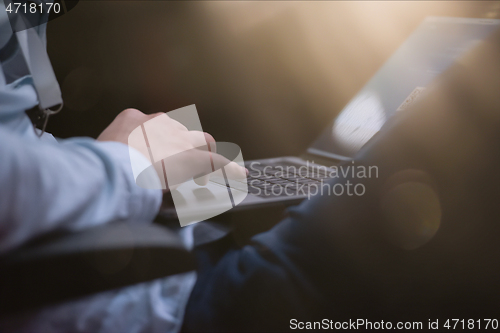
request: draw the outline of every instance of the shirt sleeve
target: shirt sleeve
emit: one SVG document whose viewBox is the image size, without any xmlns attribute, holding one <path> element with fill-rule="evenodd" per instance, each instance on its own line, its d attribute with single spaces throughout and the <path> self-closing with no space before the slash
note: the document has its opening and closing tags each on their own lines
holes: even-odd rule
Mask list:
<svg viewBox="0 0 500 333">
<path fill-rule="evenodd" d="M 150 163 L 140 153 L 121 143 L 115 142 L 98 142 L 89 138 L 79 138 L 63 140 L 59 143 L 29 140 L 0 125 L 0 253 L 6 252 L 33 237 L 48 231 L 58 229 L 77 230 L 114 221 L 150 221 L 157 215 L 162 198 L 162 191 L 157 189 L 145 189 L 136 185 L 132 171 L 129 154 L 135 154 L 134 160 L 144 159 L 144 163 Z"/>
</svg>

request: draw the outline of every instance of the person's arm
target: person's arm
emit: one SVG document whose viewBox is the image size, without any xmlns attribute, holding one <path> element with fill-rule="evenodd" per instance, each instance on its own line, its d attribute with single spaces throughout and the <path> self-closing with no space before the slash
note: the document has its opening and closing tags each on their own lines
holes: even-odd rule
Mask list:
<svg viewBox="0 0 500 333">
<path fill-rule="evenodd" d="M 5 127 L 0 128 L 0 160 L 2 164 L 0 171 L 0 253 L 8 250 L 39 234 L 59 228 L 75 230 L 114 221 L 151 221 L 158 212 L 162 198 L 162 191 L 142 188 L 136 184 L 132 170 L 131 161 L 150 164 L 147 152 L 131 149 L 127 146 L 129 134 L 136 128 L 147 121 L 162 115 L 157 124 L 148 134 L 151 140 L 155 140 L 164 156 L 182 156 L 176 159 L 168 159 L 169 167 L 176 179 L 183 181 L 193 177 L 204 176 L 197 182 L 202 185 L 207 183 L 206 161 L 211 161 L 216 165 L 226 165 L 229 177 L 245 177 L 245 169 L 217 154 L 201 149 L 193 149 L 215 141 L 208 133 L 189 131 L 181 124 L 162 113 L 147 115 L 135 109 L 127 109 L 120 113 L 110 125 L 102 132 L 97 141 L 89 138 L 63 139 L 60 145 L 26 139 L 16 135 Z M 150 177 L 158 177 L 154 173 Z"/>
<path fill-rule="evenodd" d="M 150 221 L 157 214 L 162 198 L 162 191 L 143 189 L 135 184 L 130 164 L 129 147 L 119 142 L 97 142 L 89 138 L 64 139 L 61 144 L 53 144 L 25 139 L 11 132 L 5 127 L 0 127 L 0 197 L 0 252 L 5 252 L 42 233 L 59 228 L 76 230 L 118 220 Z M 137 159 L 144 158 L 139 152 L 135 152 Z"/>
</svg>

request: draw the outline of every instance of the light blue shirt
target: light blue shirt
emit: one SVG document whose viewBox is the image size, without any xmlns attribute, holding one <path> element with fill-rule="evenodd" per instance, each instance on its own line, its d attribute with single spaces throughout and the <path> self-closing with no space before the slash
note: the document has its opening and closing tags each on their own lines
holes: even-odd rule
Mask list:
<svg viewBox="0 0 500 333">
<path fill-rule="evenodd" d="M 144 189 L 136 185 L 132 173 L 128 146 L 117 142 L 98 142 L 89 138 L 76 138 L 57 141 L 50 135 L 44 134 L 40 140 L 24 110 L 37 104 L 36 93 L 26 77 L 0 89 L 0 179 L 2 198 L 0 202 L 0 252 L 5 252 L 44 232 L 56 229 L 78 230 L 112 221 L 151 221 L 158 212 L 162 195 L 160 190 Z M 141 157 L 139 152 L 131 151 Z"/>
<path fill-rule="evenodd" d="M 128 146 L 117 142 L 98 142 L 90 138 L 54 139 L 49 133 L 38 138 L 25 111 L 37 105 L 37 95 L 29 75 L 20 78 L 8 84 L 5 76 L 9 62 L 2 63 L 3 69 L 0 76 L 0 253 L 8 252 L 36 236 L 52 230 L 79 230 L 113 221 L 150 222 L 158 212 L 162 198 L 161 190 L 144 189 L 136 185 L 131 168 Z M 180 330 L 185 305 L 196 279 L 195 273 L 191 272 L 129 287 L 110 291 L 12 318 L 7 322 L 0 322 L 0 332 L 7 327 L 26 332 L 175 332 Z M 183 233 L 187 244 L 191 243 L 192 235 L 187 228 Z M 140 158 L 145 159 L 138 151 L 130 150 Z M 168 257 L 164 262 L 168 266 Z"/>
</svg>

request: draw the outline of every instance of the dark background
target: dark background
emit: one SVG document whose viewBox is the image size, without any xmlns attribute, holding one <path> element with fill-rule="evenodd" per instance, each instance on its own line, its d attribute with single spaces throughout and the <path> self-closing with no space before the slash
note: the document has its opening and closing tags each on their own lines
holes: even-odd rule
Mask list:
<svg viewBox="0 0 500 333">
<path fill-rule="evenodd" d="M 96 137 L 122 109 L 133 107 L 148 113 L 171 110 L 195 103 L 205 131 L 209 132 L 219 141 L 229 141 L 240 145 L 246 160 L 267 157 L 300 154 L 427 15 L 499 18 L 500 2 L 438 1 L 361 1 L 277 2 L 187 1 L 180 2 L 160 1 L 81 1 L 74 9 L 48 24 L 48 51 L 61 87 L 65 104 L 63 111 L 49 122 L 48 131 L 59 137 L 82 136 Z"/>
</svg>

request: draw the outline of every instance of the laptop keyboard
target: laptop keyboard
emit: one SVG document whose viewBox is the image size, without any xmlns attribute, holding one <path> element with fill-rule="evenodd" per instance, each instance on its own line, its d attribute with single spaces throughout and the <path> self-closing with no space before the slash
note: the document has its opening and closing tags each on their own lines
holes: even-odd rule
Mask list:
<svg viewBox="0 0 500 333">
<path fill-rule="evenodd" d="M 253 165 L 246 165 L 249 172 L 247 179 L 248 189 L 249 193 L 265 198 L 269 197 L 308 196 L 311 187 L 318 187 L 329 179 L 328 171 L 324 167 L 318 168 L 310 166 L 308 167 L 295 164 L 286 164 L 282 163 L 276 164 L 260 164 L 253 163 Z"/>
</svg>

